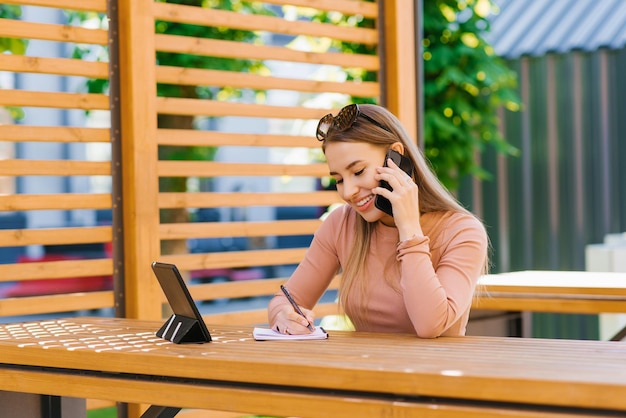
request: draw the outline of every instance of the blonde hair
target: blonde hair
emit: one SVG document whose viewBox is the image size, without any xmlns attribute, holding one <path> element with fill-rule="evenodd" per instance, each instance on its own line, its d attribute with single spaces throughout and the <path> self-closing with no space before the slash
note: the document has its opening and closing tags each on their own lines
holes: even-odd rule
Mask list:
<svg viewBox="0 0 626 418">
<path fill-rule="evenodd" d="M 451 211 L 474 215 L 462 206 L 441 183 L 433 171 L 416 142 L 412 140 L 400 121 L 387 109 L 375 105 L 359 104 L 360 112 L 365 114 L 389 129 L 388 131 L 362 117 L 358 117 L 352 126 L 344 131 L 330 128 L 323 142 L 322 149 L 325 153 L 326 145 L 333 142 L 363 142 L 378 146 L 386 150 L 394 143 L 401 142 L 404 147 L 404 155 L 412 161 L 415 167 L 413 178 L 419 189 L 419 197 L 420 213 L 442 212 Z M 346 263 L 342 267 L 342 278 L 339 290 L 339 305 L 345 309 L 349 294 L 357 290 L 357 285 L 360 281 L 359 293 L 361 298 L 366 297 L 367 291 L 364 282 L 356 279 L 361 275 L 369 249 L 376 223 L 370 223 L 357 215 L 357 221 L 354 244 Z M 351 318 L 358 324 L 359 318 Z"/>
</svg>

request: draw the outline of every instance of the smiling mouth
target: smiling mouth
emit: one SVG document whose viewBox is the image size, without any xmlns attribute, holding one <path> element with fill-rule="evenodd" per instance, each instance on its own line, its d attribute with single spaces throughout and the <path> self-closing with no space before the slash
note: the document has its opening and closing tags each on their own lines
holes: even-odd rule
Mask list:
<svg viewBox="0 0 626 418">
<path fill-rule="evenodd" d="M 374 198 L 374 195 L 370 195 L 366 197 L 355 203 L 357 207 L 360 207 L 366 204 Z"/>
</svg>

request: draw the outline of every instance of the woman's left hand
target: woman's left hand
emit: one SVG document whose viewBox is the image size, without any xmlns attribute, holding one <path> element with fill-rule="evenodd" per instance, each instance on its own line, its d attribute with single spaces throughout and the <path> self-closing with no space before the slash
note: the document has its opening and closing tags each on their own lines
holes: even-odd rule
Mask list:
<svg viewBox="0 0 626 418">
<path fill-rule="evenodd" d="M 378 167 L 375 177 L 378 181 L 383 180 L 387 181 L 393 190 L 393 192 L 379 186 L 372 190 L 373 193 L 382 195 L 390 201 L 393 209 L 393 217 L 395 224 L 399 231 L 399 240 L 401 241 L 409 238 L 417 234 L 422 235 L 421 226 L 419 220 L 420 216 L 419 203 L 419 190 L 417 185 L 411 177 L 401 169 L 389 158 L 387 167 Z"/>
</svg>

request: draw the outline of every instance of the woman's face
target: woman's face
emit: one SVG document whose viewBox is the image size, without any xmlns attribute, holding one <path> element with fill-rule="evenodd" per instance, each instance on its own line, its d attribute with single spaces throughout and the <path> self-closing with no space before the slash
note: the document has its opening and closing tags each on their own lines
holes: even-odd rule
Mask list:
<svg viewBox="0 0 626 418">
<path fill-rule="evenodd" d="M 386 224 L 393 225 L 393 218 L 375 207 L 374 201 L 376 195 L 370 191 L 380 183 L 374 178 L 377 168 L 383 165 L 386 152 L 385 148 L 362 142 L 331 142 L 326 145 L 325 154 L 331 176 L 336 180 L 338 193 L 348 204 L 368 222 L 375 222 L 379 220 Z"/>
</svg>

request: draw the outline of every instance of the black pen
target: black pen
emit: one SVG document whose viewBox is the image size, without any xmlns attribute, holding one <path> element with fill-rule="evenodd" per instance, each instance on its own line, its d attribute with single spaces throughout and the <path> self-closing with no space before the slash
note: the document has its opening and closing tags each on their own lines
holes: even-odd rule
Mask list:
<svg viewBox="0 0 626 418">
<path fill-rule="evenodd" d="M 291 304 L 295 311 L 306 319 L 305 315 L 300 308 L 293 299 L 285 286 L 281 285 L 280 287 L 282 292 L 283 292 L 286 297 Z M 314 329 L 307 319 L 308 325 L 307 323 L 307 328 L 313 333 Z"/>
</svg>

